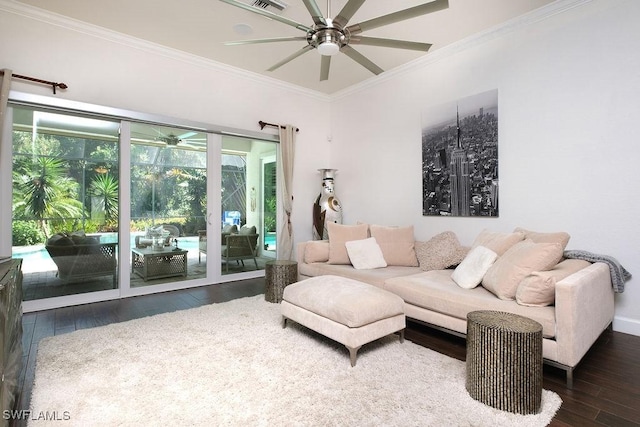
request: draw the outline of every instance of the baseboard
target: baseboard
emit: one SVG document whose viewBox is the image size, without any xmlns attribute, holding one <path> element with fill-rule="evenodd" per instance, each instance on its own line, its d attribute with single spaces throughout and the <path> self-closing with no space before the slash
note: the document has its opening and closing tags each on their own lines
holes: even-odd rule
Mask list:
<svg viewBox="0 0 640 427">
<path fill-rule="evenodd" d="M 615 316 L 613 322 L 613 330 L 619 332 L 625 333 L 633 335 L 640 336 L 640 320 L 625 317 Z"/>
</svg>

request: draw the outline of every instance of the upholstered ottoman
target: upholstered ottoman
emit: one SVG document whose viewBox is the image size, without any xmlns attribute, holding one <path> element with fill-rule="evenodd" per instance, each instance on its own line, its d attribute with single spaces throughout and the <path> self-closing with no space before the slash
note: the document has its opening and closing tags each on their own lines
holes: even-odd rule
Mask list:
<svg viewBox="0 0 640 427">
<path fill-rule="evenodd" d="M 357 354 L 362 345 L 396 332 L 400 332 L 400 343 L 404 340 L 405 317 L 404 312 L 404 301 L 396 295 L 371 285 L 350 279 L 331 275 L 310 278 L 287 286 L 284 290 L 281 308 L 284 329 L 288 318 L 346 346 L 350 353 L 351 366 L 355 366 Z"/>
</svg>

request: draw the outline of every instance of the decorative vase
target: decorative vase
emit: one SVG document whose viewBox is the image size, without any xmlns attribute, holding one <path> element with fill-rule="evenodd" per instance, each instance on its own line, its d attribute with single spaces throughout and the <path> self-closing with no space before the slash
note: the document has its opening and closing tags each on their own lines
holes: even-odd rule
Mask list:
<svg viewBox="0 0 640 427">
<path fill-rule="evenodd" d="M 322 190 L 316 200 L 313 207 L 313 236 L 314 240 L 328 240 L 327 223 L 331 222 L 341 224 L 343 219 L 341 203 L 334 193 L 334 176 L 337 169 L 318 169 L 322 174 Z"/>
</svg>

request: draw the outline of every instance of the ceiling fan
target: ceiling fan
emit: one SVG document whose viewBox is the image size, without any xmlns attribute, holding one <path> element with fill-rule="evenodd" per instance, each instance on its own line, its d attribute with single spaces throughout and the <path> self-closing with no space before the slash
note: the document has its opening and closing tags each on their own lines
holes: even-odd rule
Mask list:
<svg viewBox="0 0 640 427">
<path fill-rule="evenodd" d="M 235 0 L 220 0 L 226 3 L 255 13 L 294 27 L 305 32 L 305 36 L 247 40 L 224 43 L 228 45 L 234 45 L 255 44 L 288 41 L 304 41 L 308 43 L 301 49 L 272 66 L 267 71 L 273 71 L 311 50 L 316 49 L 322 56 L 321 60 L 320 81 L 328 80 L 331 61 L 331 56 L 341 52 L 373 73 L 377 75 L 385 71 L 356 50 L 351 45 L 365 45 L 406 49 L 428 52 L 432 44 L 400 40 L 369 37 L 359 35 L 365 31 L 448 8 L 448 0 L 436 0 L 358 23 L 347 26 L 348 22 L 363 4 L 366 0 L 349 0 L 338 14 L 333 19 L 323 16 L 315 0 L 302 0 L 313 19 L 313 26 L 308 26 L 271 12 L 261 7 L 257 7 Z M 329 9 L 327 15 L 331 15 Z"/>
<path fill-rule="evenodd" d="M 155 128 L 152 128 L 157 135 L 153 136 L 141 132 L 131 131 L 136 143 L 151 145 L 158 145 L 168 147 L 179 147 L 183 149 L 188 149 L 200 151 L 206 149 L 206 137 L 194 131 L 189 131 L 180 135 L 176 135 L 173 133 L 166 133 Z M 199 138 L 194 138 L 194 137 L 202 136 Z"/>
</svg>

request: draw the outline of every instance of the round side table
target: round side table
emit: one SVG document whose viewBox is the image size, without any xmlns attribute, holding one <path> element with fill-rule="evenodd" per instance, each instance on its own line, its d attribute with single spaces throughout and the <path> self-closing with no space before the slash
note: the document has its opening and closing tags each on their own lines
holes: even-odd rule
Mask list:
<svg viewBox="0 0 640 427">
<path fill-rule="evenodd" d="M 543 374 L 542 361 L 542 325 L 531 319 L 510 313 L 495 311 L 475 311 L 467 314 L 466 388 L 471 397 L 494 408 L 520 414 L 534 414 L 540 412 Z"/>
<path fill-rule="evenodd" d="M 274 303 L 280 303 L 282 300 L 284 288 L 290 284 L 298 281 L 297 262 L 295 261 L 283 260 L 274 260 L 272 261 L 267 261 L 265 265 L 265 300 Z"/>
</svg>

